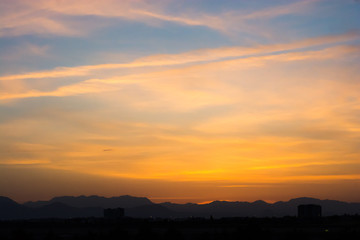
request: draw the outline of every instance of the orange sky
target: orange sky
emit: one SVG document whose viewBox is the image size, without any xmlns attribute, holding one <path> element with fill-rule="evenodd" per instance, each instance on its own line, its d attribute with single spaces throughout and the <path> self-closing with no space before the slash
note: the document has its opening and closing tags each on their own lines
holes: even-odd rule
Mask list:
<svg viewBox="0 0 360 240">
<path fill-rule="evenodd" d="M 146 196 L 156 202 L 204 202 L 214 200 L 253 201 L 259 199 L 275 201 L 305 196 L 360 202 L 360 197 L 356 191 L 360 186 L 360 84 L 359 79 L 360 33 L 355 23 L 359 18 L 359 4 L 354 1 L 335 2 L 311 1 L 275 1 L 272 5 L 262 1 L 250 4 L 244 1 L 214 2 L 215 6 L 205 1 L 191 2 L 159 1 L 154 4 L 144 1 L 93 1 L 70 4 L 56 1 L 32 2 L 20 1 L 2 1 L 0 24 L 0 132 L 0 194 L 21 201 L 45 199 L 61 195 L 93 195 L 112 196 L 125 195 Z M 347 10 L 347 17 L 340 13 L 337 9 Z"/>
</svg>

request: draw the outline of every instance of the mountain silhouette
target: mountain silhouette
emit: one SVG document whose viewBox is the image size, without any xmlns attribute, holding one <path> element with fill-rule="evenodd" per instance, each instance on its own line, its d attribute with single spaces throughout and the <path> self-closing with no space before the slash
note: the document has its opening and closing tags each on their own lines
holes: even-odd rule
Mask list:
<svg viewBox="0 0 360 240">
<path fill-rule="evenodd" d="M 80 196 L 76 197 L 70 196 L 56 197 L 48 201 L 43 201 L 29 202 L 22 204 L 17 203 L 9 198 L 5 197 L 0 197 L 0 219 L 20 219 L 43 218 L 68 218 L 91 217 L 102 217 L 104 208 L 116 208 L 120 207 L 125 209 L 125 216 L 137 218 L 160 218 L 208 217 L 212 216 L 216 218 L 227 217 L 272 217 L 297 216 L 297 206 L 304 204 L 316 204 L 322 206 L 322 216 L 328 216 L 350 214 L 348 215 L 360 214 L 360 203 L 350 203 L 333 200 L 321 200 L 313 198 L 297 198 L 286 201 L 282 201 L 270 203 L 260 200 L 252 202 L 228 201 L 216 201 L 206 204 L 197 204 L 193 203 L 181 204 L 166 202 L 158 204 L 151 202 L 148 198 L 140 197 L 127 196 L 113 197 L 109 198 L 97 196 Z"/>
<path fill-rule="evenodd" d="M 17 203 L 11 199 L 7 197 L 0 196 L 0 219 L 19 219 L 26 218 L 26 216 L 30 214 L 30 209 L 24 206 Z"/>
<path fill-rule="evenodd" d="M 0 197 L 0 219 L 18 219 L 53 218 L 69 218 L 92 217 L 103 217 L 103 209 L 100 207 L 84 208 L 80 208 L 72 207 L 62 203 L 49 203 L 45 205 L 35 208 L 28 207 L 24 205 L 19 204 L 9 198 L 5 197 Z"/>
<path fill-rule="evenodd" d="M 32 207 L 39 207 L 53 203 L 62 203 L 74 207 L 91 207 L 112 208 L 119 208 L 117 207 L 125 208 L 129 208 L 152 204 L 150 200 L 144 197 L 135 197 L 127 195 L 117 197 L 113 197 L 109 198 L 93 195 L 94 196 L 81 196 L 76 196 L 78 197 L 71 196 L 67 196 L 55 197 L 48 201 L 44 201 L 28 202 L 24 203 L 25 206 Z"/>
<path fill-rule="evenodd" d="M 272 217 L 295 216 L 297 215 L 297 206 L 303 204 L 316 204 L 322 206 L 322 215 L 325 216 L 351 214 L 360 214 L 360 203 L 350 203 L 333 200 L 321 200 L 313 198 L 308 198 L 305 197 L 301 198 L 292 199 L 286 202 L 281 201 L 271 204 L 260 200 L 253 202 L 241 202 L 237 201 L 233 202 L 227 201 L 216 201 L 206 204 L 195 204 L 191 203 L 185 204 L 176 204 L 168 202 L 162 203 L 160 204 L 166 207 L 170 210 L 190 216 L 199 217 L 208 217 L 211 215 L 214 217 Z"/>
<path fill-rule="evenodd" d="M 33 209 L 30 218 L 73 218 L 94 217 L 102 217 L 103 215 L 103 209 L 100 207 L 92 207 L 80 208 L 69 206 L 65 204 L 57 202 L 53 203 L 39 207 L 40 208 Z"/>
</svg>

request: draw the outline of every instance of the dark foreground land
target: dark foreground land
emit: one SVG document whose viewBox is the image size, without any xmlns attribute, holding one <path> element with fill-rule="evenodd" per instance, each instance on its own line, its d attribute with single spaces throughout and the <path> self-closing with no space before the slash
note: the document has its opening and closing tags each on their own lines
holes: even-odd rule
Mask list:
<svg viewBox="0 0 360 240">
<path fill-rule="evenodd" d="M 188 239 L 264 239 L 342 239 L 360 239 L 360 215 L 354 216 L 338 216 L 315 219 L 299 219 L 295 217 L 271 218 L 234 218 L 212 219 L 204 219 L 196 218 L 171 220 L 167 219 L 134 219 L 128 218 L 113 220 L 98 218 L 66 219 L 26 220 L 0 221 L 0 239 L 4 240 L 19 239 L 23 240 L 32 239 L 36 240 L 39 239 L 56 239 L 60 240 L 65 239 L 134 239 L 169 239 L 173 240 Z"/>
</svg>

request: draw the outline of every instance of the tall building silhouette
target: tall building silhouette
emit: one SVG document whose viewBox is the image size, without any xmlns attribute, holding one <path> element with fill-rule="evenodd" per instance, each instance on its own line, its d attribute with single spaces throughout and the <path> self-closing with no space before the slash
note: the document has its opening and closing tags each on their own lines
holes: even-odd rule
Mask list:
<svg viewBox="0 0 360 240">
<path fill-rule="evenodd" d="M 305 205 L 299 205 L 298 208 L 298 217 L 301 218 L 316 218 L 321 217 L 322 213 L 322 210 L 320 205 L 311 204 L 307 204 Z"/>
</svg>

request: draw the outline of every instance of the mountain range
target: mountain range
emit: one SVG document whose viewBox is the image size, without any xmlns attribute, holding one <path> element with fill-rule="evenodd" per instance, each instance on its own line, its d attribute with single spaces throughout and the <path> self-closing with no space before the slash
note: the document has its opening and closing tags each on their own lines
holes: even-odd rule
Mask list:
<svg viewBox="0 0 360 240">
<path fill-rule="evenodd" d="M 103 217 L 103 209 L 108 208 L 116 208 L 120 207 L 125 209 L 125 216 L 129 217 L 142 218 L 156 217 L 167 218 L 206 217 L 214 216 L 214 218 L 229 217 L 272 217 L 297 216 L 297 206 L 303 204 L 316 204 L 322 206 L 322 215 L 325 216 L 350 214 L 348 215 L 360 214 L 360 203 L 351 203 L 332 200 L 322 200 L 304 197 L 292 199 L 288 201 L 281 201 L 273 203 L 268 203 L 261 200 L 253 202 L 244 202 L 216 201 L 206 204 L 197 204 L 193 203 L 179 204 L 167 202 L 156 204 L 144 197 L 136 197 L 125 195 L 126 196 L 113 197 L 109 198 L 97 196 L 69 196 L 55 197 L 48 201 L 42 201 L 28 202 L 20 204 L 7 197 L 0 197 L 0 220 L 19 219 L 56 218 Z"/>
</svg>

